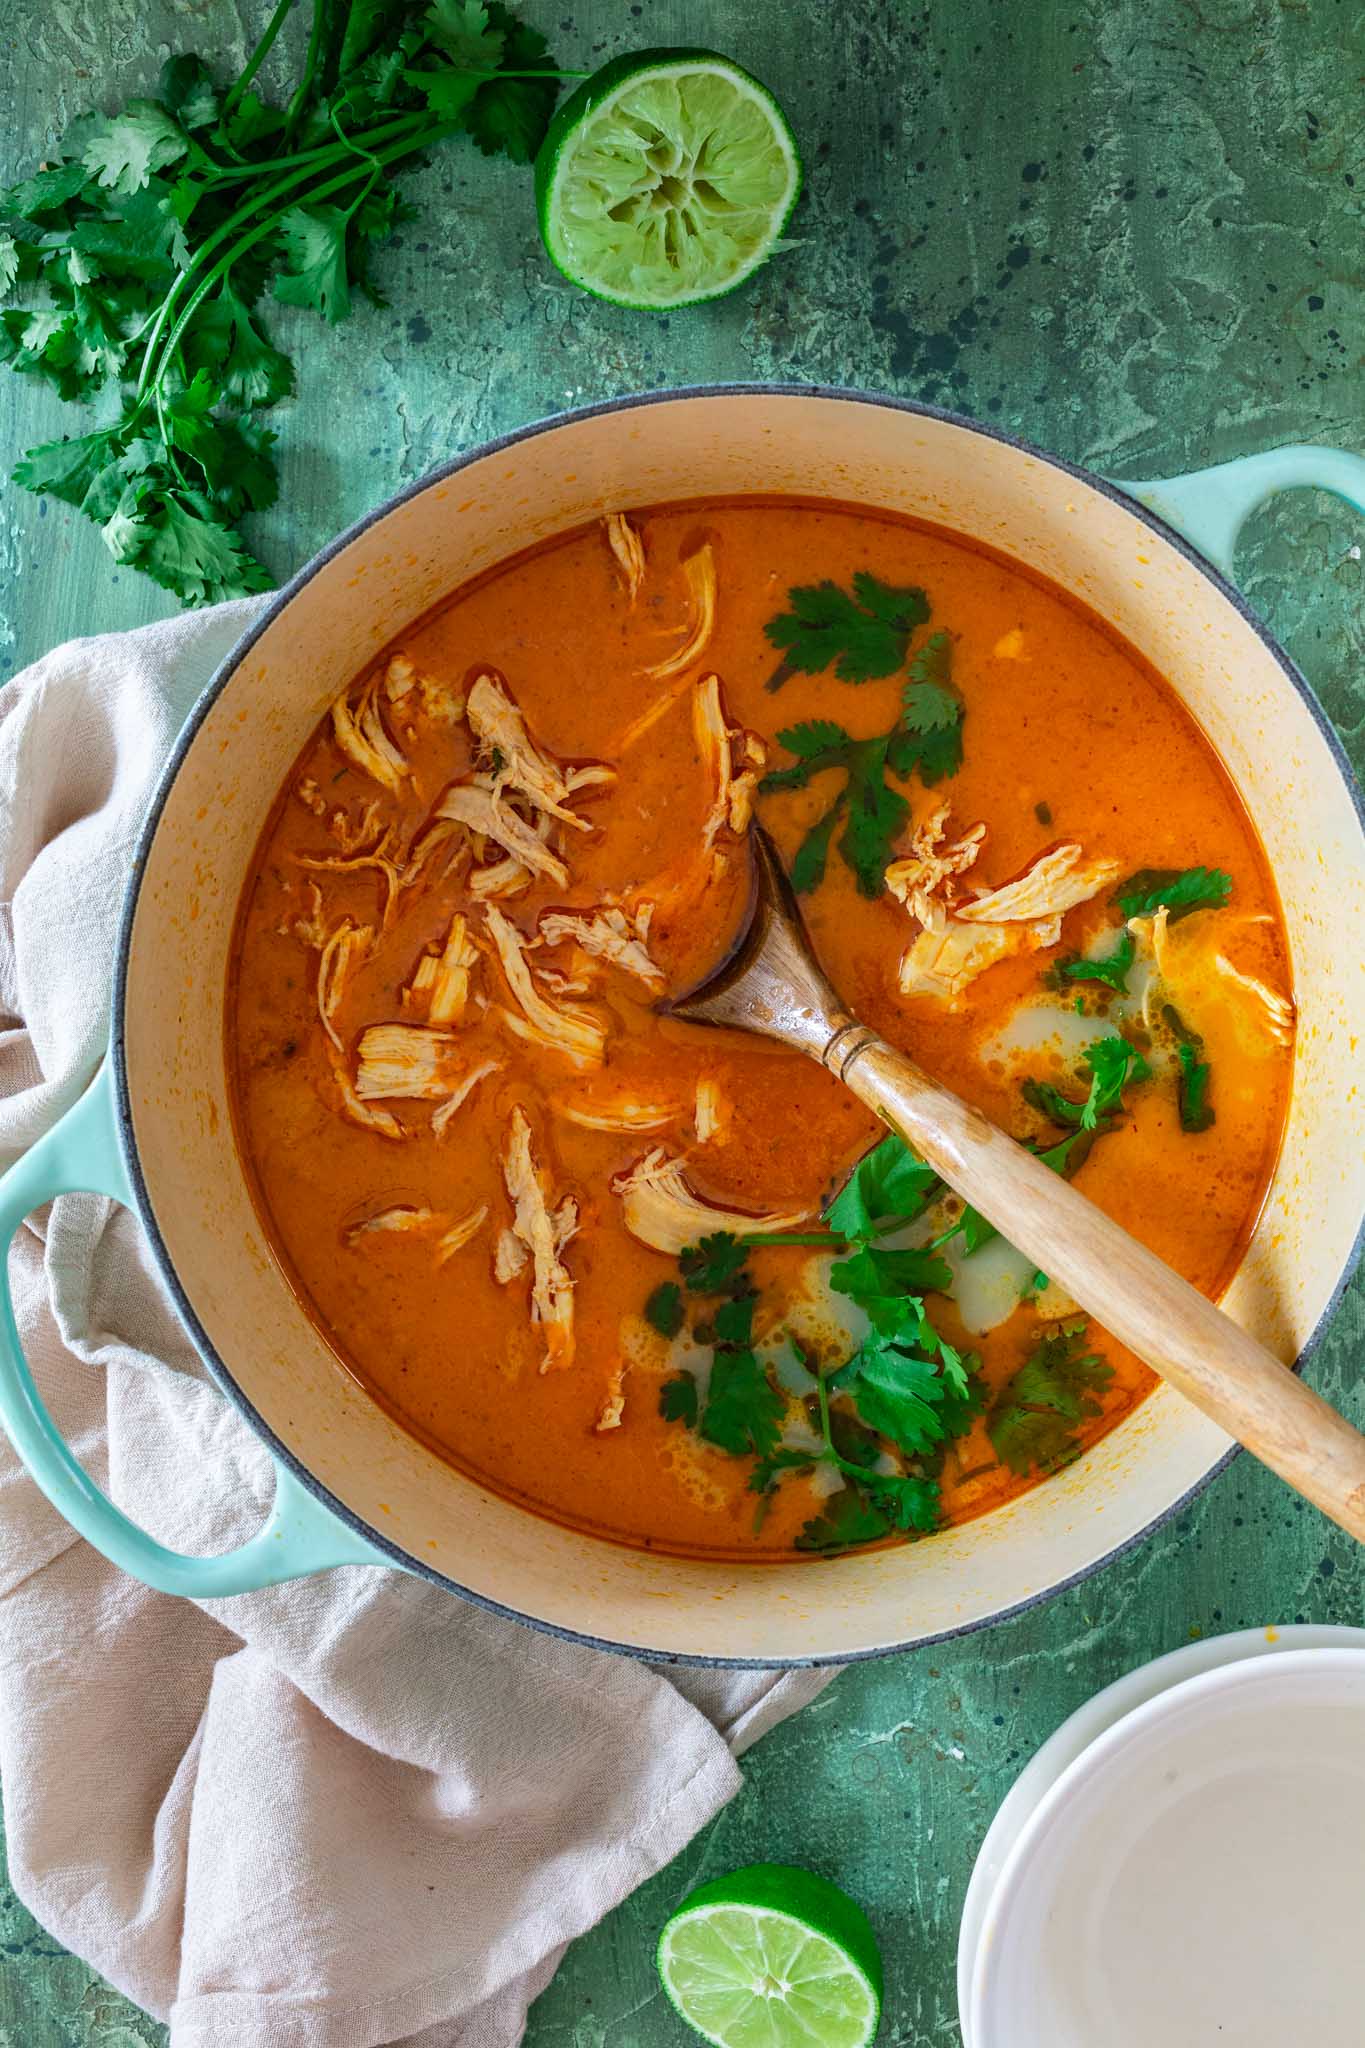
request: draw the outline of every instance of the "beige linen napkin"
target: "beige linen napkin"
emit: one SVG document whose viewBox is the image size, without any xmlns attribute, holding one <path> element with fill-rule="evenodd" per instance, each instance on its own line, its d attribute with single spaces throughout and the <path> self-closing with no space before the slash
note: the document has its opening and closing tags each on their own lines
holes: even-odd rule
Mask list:
<svg viewBox="0 0 1365 2048">
<path fill-rule="evenodd" d="M 0 1773 L 14 1889 L 52 1933 L 171 2026 L 173 2048 L 505 2048 L 521 2038 L 527 2005 L 549 1980 L 565 1945 L 666 1862 L 738 1789 L 737 1753 L 818 1691 L 829 1675 L 663 1671 L 544 1638 L 395 1572 L 353 1568 L 253 1595 L 199 1605 L 155 1594 L 127 1578 L 71 1534 L 0 1439 Z M 145 801 L 184 713 L 259 604 L 254 599 L 125 635 L 74 641 L 0 690 L 0 1157 L 6 1166 L 81 1093 L 103 1050 L 120 896 Z M 165 1542 L 206 1553 L 236 1543 L 259 1524 L 272 1482 L 265 1452 L 207 1379 L 159 1286 L 131 1216 L 101 1198 L 69 1196 L 19 1234 L 12 1263 L 19 1323 L 41 1391 L 80 1458 L 127 1511 Z"/>
</svg>

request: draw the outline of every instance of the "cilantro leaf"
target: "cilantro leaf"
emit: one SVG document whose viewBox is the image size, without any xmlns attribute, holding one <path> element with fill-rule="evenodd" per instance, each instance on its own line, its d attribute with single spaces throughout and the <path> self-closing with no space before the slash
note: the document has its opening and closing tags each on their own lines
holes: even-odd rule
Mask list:
<svg viewBox="0 0 1365 2048">
<path fill-rule="evenodd" d="M 695 1292 L 720 1292 L 733 1287 L 738 1282 L 747 1285 L 745 1273 L 748 1251 L 732 1233 L 718 1232 L 701 1239 L 697 1245 L 688 1247 L 680 1254 L 679 1265 L 688 1290 Z"/>
<path fill-rule="evenodd" d="M 830 580 L 789 590 L 790 610 L 768 621 L 764 629 L 768 640 L 784 654 L 781 663 L 766 687 L 776 690 L 794 673 L 818 674 L 833 666 L 837 677 L 856 684 L 892 674 L 904 662 L 909 635 L 929 618 L 929 605 L 923 589 L 890 587 L 865 571 L 854 575 L 852 596 Z"/>
<path fill-rule="evenodd" d="M 291 362 L 255 327 L 249 307 L 238 295 L 226 277 L 217 292 L 200 305 L 181 345 L 190 376 L 202 369 L 211 373 L 224 400 L 245 409 L 271 405 L 289 396 L 295 386 Z"/>
<path fill-rule="evenodd" d="M 232 530 L 215 520 L 211 503 L 196 491 L 166 492 L 151 507 L 135 482 L 128 487 L 129 498 L 105 526 L 105 539 L 117 561 L 135 566 L 190 604 L 218 602 L 271 587 L 270 579 Z"/>
<path fill-rule="evenodd" d="M 0 296 L 8 295 L 18 281 L 21 268 L 21 257 L 19 245 L 11 234 L 0 234 Z"/>
<path fill-rule="evenodd" d="M 191 145 L 178 124 L 164 108 L 149 100 L 131 100 L 120 114 L 103 123 L 87 144 L 81 161 L 101 187 L 130 194 L 146 186 L 154 173 L 183 158 Z"/>
<path fill-rule="evenodd" d="M 879 1327 L 886 1318 L 878 1305 L 889 1300 L 900 1310 L 905 1296 L 915 1297 L 926 1292 L 948 1292 L 952 1278 L 946 1262 L 931 1248 L 885 1248 L 863 1243 L 853 1254 L 832 1264 L 829 1276 L 830 1287 L 858 1303 Z"/>
<path fill-rule="evenodd" d="M 926 787 L 957 771 L 962 761 L 962 704 L 951 686 L 952 639 L 941 630 L 932 635 L 910 661 L 909 680 L 903 688 L 900 726 L 890 739 L 890 763 L 897 774 L 906 775 L 916 765 Z"/>
<path fill-rule="evenodd" d="M 489 9 L 479 0 L 433 0 L 423 18 L 431 41 L 456 65 L 477 70 L 497 68 L 503 54 L 505 35 L 490 24 Z"/>
<path fill-rule="evenodd" d="M 1087 1045 L 1082 1057 L 1091 1074 L 1090 1089 L 1084 1102 L 1074 1102 L 1050 1083 L 1029 1079 L 1022 1086 L 1026 1101 L 1056 1122 L 1076 1125 L 1084 1131 L 1096 1131 L 1101 1119 L 1121 1106 L 1122 1091 L 1129 1081 L 1140 1081 L 1150 1077 L 1151 1067 L 1132 1042 L 1115 1033 Z"/>
<path fill-rule="evenodd" d="M 937 1360 L 905 1349 L 873 1332 L 839 1375 L 839 1391 L 851 1393 L 862 1421 L 911 1456 L 926 1454 L 958 1430 L 953 1426 L 960 1413 L 951 1386 L 940 1372 Z"/>
<path fill-rule="evenodd" d="M 807 1521 L 794 1541 L 796 1549 L 834 1554 L 862 1544 L 882 1540 L 893 1531 L 892 1517 L 884 1508 L 872 1505 L 858 1488 L 850 1487 L 830 1496 L 817 1516 Z"/>
<path fill-rule="evenodd" d="M 644 1312 L 646 1320 L 654 1330 L 667 1339 L 671 1339 L 679 1334 L 684 1324 L 684 1308 L 681 1290 L 676 1282 L 664 1281 L 654 1289 L 647 1300 Z"/>
<path fill-rule="evenodd" d="M 69 504 L 81 506 L 96 478 L 111 464 L 112 438 L 108 431 L 97 431 L 84 436 L 47 443 L 28 451 L 13 471 L 13 480 L 26 490 L 50 494 Z"/>
<path fill-rule="evenodd" d="M 906 1223 L 921 1213 L 940 1185 L 937 1175 L 897 1135 L 891 1134 L 858 1162 L 841 1190 L 825 1209 L 824 1219 L 834 1231 L 853 1241 L 875 1236 L 879 1227 L 894 1219 Z"/>
<path fill-rule="evenodd" d="M 274 296 L 282 302 L 318 310 L 330 324 L 342 320 L 351 310 L 345 245 L 350 216 L 333 205 L 309 209 L 297 205 L 282 215 L 278 227 L 287 267 L 275 277 Z"/>
<path fill-rule="evenodd" d="M 1183 1041 L 1176 1048 L 1181 1070 L 1178 1086 L 1178 1102 L 1181 1127 L 1186 1133 L 1197 1134 L 1210 1128 L 1217 1119 L 1208 1098 L 1211 1071 L 1209 1063 L 1199 1058 L 1199 1050 L 1194 1043 Z"/>
<path fill-rule="evenodd" d="M 170 57 L 162 67 L 157 88 L 157 100 L 188 135 L 211 126 L 219 119 L 219 99 L 207 66 L 197 55 L 187 53 Z"/>
<path fill-rule="evenodd" d="M 772 1384 L 765 1368 L 750 1349 L 725 1347 L 715 1350 L 706 1404 L 700 1423 L 700 1435 L 733 1455 L 752 1453 L 764 1458 L 777 1447 L 786 1410 L 785 1401 Z"/>
<path fill-rule="evenodd" d="M 791 872 L 792 885 L 797 893 L 808 893 L 816 888 L 823 880 L 827 865 L 830 842 L 842 815 L 846 799 L 841 795 L 825 814 L 805 835 L 793 860 Z"/>
<path fill-rule="evenodd" d="M 681 1422 L 695 1429 L 698 1419 L 699 1397 L 697 1381 L 690 1373 L 681 1373 L 665 1381 L 660 1390 L 659 1413 L 664 1420 Z"/>
<path fill-rule="evenodd" d="M 484 154 L 504 153 L 516 163 L 531 164 L 544 138 L 558 94 L 558 81 L 550 75 L 542 80 L 531 78 L 496 78 L 483 84 L 468 107 L 464 124 L 475 143 Z M 502 68 L 508 72 L 548 71 L 553 68 L 544 36 L 524 24 L 499 0 L 488 0 L 487 11 L 490 28 L 503 36 Z"/>
<path fill-rule="evenodd" d="M 1141 869 L 1120 884 L 1113 898 L 1125 917 L 1152 916 L 1163 903 L 1167 907 L 1170 921 L 1174 922 L 1198 909 L 1223 907 L 1232 893 L 1232 878 L 1222 870 L 1194 867 L 1182 870 L 1164 869 Z"/>
<path fill-rule="evenodd" d="M 1067 1322 L 1047 1333 L 998 1396 L 987 1417 L 987 1432 L 1000 1460 L 1021 1477 L 1033 1470 L 1052 1472 L 1078 1454 L 1075 1425 L 1102 1412 L 1102 1396 L 1113 1377 L 1113 1370 L 1098 1354 L 1081 1352 L 1088 1325 L 1084 1317 Z"/>
<path fill-rule="evenodd" d="M 918 1476 L 902 1476 L 869 1472 L 858 1483 L 869 1497 L 873 1507 L 888 1514 L 894 1527 L 904 1533 L 912 1530 L 929 1534 L 938 1527 L 941 1511 L 940 1489 L 936 1480 Z"/>
<path fill-rule="evenodd" d="M 1124 931 L 1113 951 L 1099 958 L 1087 958 L 1075 955 L 1056 961 L 1043 977 L 1049 986 L 1062 988 L 1084 981 L 1100 982 L 1120 993 L 1127 993 L 1127 976 L 1135 957 L 1136 941 L 1132 933 Z"/>
</svg>

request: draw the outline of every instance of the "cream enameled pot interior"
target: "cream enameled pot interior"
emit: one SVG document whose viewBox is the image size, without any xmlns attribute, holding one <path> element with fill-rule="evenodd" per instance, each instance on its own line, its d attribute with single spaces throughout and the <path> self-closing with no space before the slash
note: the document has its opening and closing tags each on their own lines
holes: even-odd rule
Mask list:
<svg viewBox="0 0 1365 2048">
<path fill-rule="evenodd" d="M 1044 574 L 1109 621 L 1174 684 L 1225 760 L 1261 830 L 1286 908 L 1301 1020 L 1287 1140 L 1262 1220 L 1225 1305 L 1290 1360 L 1323 1316 L 1349 1257 L 1365 1201 L 1365 1161 L 1341 1106 L 1352 1090 L 1365 1018 L 1365 861 L 1352 796 L 1312 713 L 1258 633 L 1187 556 L 1116 499 L 1027 451 L 946 420 L 850 397 L 752 391 L 661 399 L 576 417 L 503 445 L 417 491 L 352 538 L 306 578 L 235 665 L 180 762 L 149 848 L 131 929 L 122 1033 L 133 1136 L 153 1222 L 190 1309 L 238 1392 L 311 1476 L 383 1540 L 463 1588 L 546 1624 L 663 1654 L 769 1660 L 842 1657 L 965 1627 L 1055 1587 L 1134 1536 L 1201 1480 L 1229 1448 L 1223 1435 L 1164 1387 L 1072 1468 L 993 1515 L 915 1546 L 829 1564 L 702 1565 L 651 1557 L 568 1532 L 483 1493 L 397 1429 L 347 1377 L 299 1307 L 271 1254 L 234 1153 L 223 1053 L 224 981 L 238 889 L 270 806 L 295 754 L 333 698 L 377 651 L 440 597 L 506 556 L 618 507 L 745 492 L 814 494 L 913 515 L 982 541 Z M 459 1332 L 451 1330 L 451 1371 L 459 1371 Z"/>
</svg>

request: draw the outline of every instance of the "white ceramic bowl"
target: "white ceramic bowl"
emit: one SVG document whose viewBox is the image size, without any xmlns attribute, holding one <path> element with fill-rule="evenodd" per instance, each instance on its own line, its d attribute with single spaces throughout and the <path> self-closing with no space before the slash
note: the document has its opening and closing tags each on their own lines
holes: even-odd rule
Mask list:
<svg viewBox="0 0 1365 2048">
<path fill-rule="evenodd" d="M 1365 1648 L 1310 1648 L 1236 1662 L 1177 1684 L 1123 1717 L 1064 1771 L 1036 1808 L 1006 1861 L 987 1908 L 972 1976 L 969 2035 L 973 2048 L 1209 2048 L 1225 2041 L 1236 2048 L 1359 2048 L 1365 2034 L 1360 1978 L 1362 1901 L 1365 1897 Z"/>
<path fill-rule="evenodd" d="M 1188 1643 L 1125 1674 L 1079 1707 L 1035 1753 L 998 1808 L 976 1858 L 963 1907 L 958 1940 L 957 1988 L 963 2048 L 975 2048 L 970 2028 L 970 1997 L 975 1965 L 992 1898 L 1009 1857 L 1036 1810 L 1058 1779 L 1097 1739 L 1135 1709 L 1192 1677 L 1249 1659 L 1308 1649 L 1365 1647 L 1365 1629 L 1340 1626 L 1296 1624 L 1239 1631 Z"/>
</svg>

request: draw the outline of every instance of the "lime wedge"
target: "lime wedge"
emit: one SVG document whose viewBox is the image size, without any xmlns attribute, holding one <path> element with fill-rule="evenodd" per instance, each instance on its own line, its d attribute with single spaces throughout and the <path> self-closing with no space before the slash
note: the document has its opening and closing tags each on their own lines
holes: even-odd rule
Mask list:
<svg viewBox="0 0 1365 2048">
<path fill-rule="evenodd" d="M 664 1988 L 678 2015 L 716 2048 L 870 2048 L 879 2022 L 883 1974 L 875 1938 L 862 1910 L 836 1886 L 806 1870 L 760 1863 L 707 1884 L 692 1892 L 662 1930 L 656 1959 Z"/>
<path fill-rule="evenodd" d="M 616 58 L 579 86 L 554 117 L 536 161 L 537 202 L 542 236 L 553 262 L 570 281 L 616 305 L 666 310 L 730 292 L 764 262 L 783 230 L 801 189 L 801 166 L 793 135 L 780 107 L 762 84 L 726 58 L 705 50 L 659 49 Z"/>
</svg>

